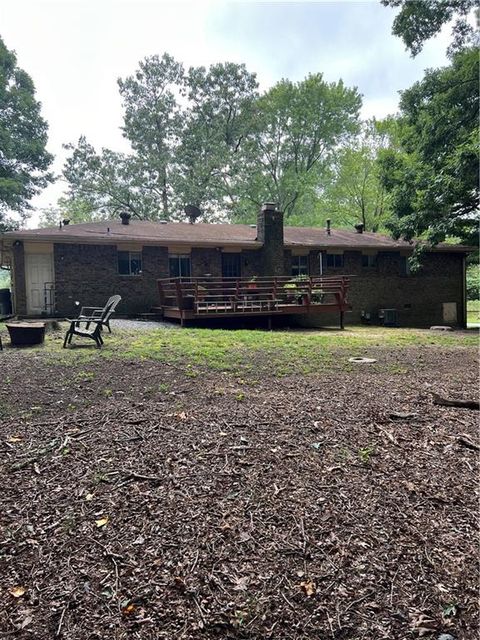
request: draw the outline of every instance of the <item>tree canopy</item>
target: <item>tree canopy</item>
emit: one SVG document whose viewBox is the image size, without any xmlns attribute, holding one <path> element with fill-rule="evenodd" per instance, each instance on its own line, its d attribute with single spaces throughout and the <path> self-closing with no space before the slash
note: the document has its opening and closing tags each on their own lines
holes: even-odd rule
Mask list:
<svg viewBox="0 0 480 640">
<path fill-rule="evenodd" d="M 452 22 L 452 42 L 448 51 L 452 53 L 475 43 L 476 39 L 476 32 L 468 20 L 469 16 L 474 10 L 478 10 L 477 0 L 381 0 L 382 5 L 401 8 L 394 20 L 392 30 L 393 34 L 401 38 L 409 51 L 415 56 L 422 50 L 425 41 L 437 35 L 445 24 Z"/>
<path fill-rule="evenodd" d="M 262 201 L 275 201 L 285 210 L 287 217 L 301 210 L 309 198 L 318 198 L 319 179 L 335 153 L 357 129 L 361 98 L 356 89 L 346 88 L 342 82 L 327 83 L 320 74 L 311 75 L 296 84 L 284 79 L 263 95 L 258 94 L 256 76 L 243 65 L 228 63 L 213 64 L 209 68 L 193 67 L 187 71 L 168 54 L 148 58 L 141 62 L 136 73 L 118 82 L 124 108 L 124 133 L 132 146 L 132 153 L 127 155 L 104 149 L 98 152 L 83 138 L 72 149 L 64 170 L 72 197 L 90 203 L 91 208 L 115 217 L 123 209 L 140 218 L 146 219 L 183 217 L 183 206 L 193 203 L 204 211 L 204 220 L 224 218 L 245 220 L 254 217 Z"/>
<path fill-rule="evenodd" d="M 52 177 L 48 170 L 53 158 L 46 150 L 47 136 L 47 124 L 40 114 L 41 105 L 35 98 L 34 84 L 28 74 L 17 66 L 16 54 L 8 49 L 0 37 L 0 230 L 5 230 L 15 225 L 15 221 L 10 214 L 15 212 L 25 219 L 30 207 L 29 200 L 51 181 Z"/>
<path fill-rule="evenodd" d="M 335 154 L 347 141 L 349 136 L 358 130 L 358 115 L 361 104 L 361 98 L 356 89 L 346 88 L 342 81 L 329 83 L 324 80 L 322 74 L 312 74 L 296 84 L 288 80 L 280 81 L 255 102 L 256 115 L 246 142 L 243 158 L 244 167 L 238 186 L 239 200 L 238 215 L 244 215 L 257 210 L 262 201 L 275 201 L 285 213 L 287 220 L 304 209 L 307 202 L 317 199 L 322 175 L 333 160 Z"/>
<path fill-rule="evenodd" d="M 383 183 L 390 193 L 394 217 L 390 225 L 394 234 L 409 239 L 422 236 L 430 243 L 434 244 L 452 236 L 468 241 L 478 224 L 479 187 L 478 170 L 479 163 L 478 136 L 479 97 L 478 91 L 479 62 L 477 49 L 471 48 L 455 54 L 450 65 L 444 68 L 428 71 L 423 79 L 402 93 L 401 101 L 400 140 L 400 150 L 384 150 L 380 160 Z"/>
</svg>

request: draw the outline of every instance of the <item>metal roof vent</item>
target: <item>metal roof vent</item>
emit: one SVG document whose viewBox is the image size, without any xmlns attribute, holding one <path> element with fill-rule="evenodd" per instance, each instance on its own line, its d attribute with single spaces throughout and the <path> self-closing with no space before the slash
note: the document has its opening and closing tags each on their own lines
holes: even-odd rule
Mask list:
<svg viewBox="0 0 480 640">
<path fill-rule="evenodd" d="M 326 229 L 327 235 L 331 235 L 331 219 L 327 219 L 326 222 Z"/>
<path fill-rule="evenodd" d="M 131 216 L 130 214 L 126 212 L 122 212 L 120 215 L 122 225 L 129 225 L 130 220 Z"/>
<path fill-rule="evenodd" d="M 167 224 L 167 221 L 165 220 L 159 220 L 159 224 Z"/>
<path fill-rule="evenodd" d="M 356 233 L 361 234 L 363 234 L 364 228 L 364 224 L 362 223 L 358 223 L 354 225 L 354 226 Z"/>
<path fill-rule="evenodd" d="M 256 229 L 257 225 L 255 224 L 250 224 L 249 227 L 253 229 Z"/>
</svg>

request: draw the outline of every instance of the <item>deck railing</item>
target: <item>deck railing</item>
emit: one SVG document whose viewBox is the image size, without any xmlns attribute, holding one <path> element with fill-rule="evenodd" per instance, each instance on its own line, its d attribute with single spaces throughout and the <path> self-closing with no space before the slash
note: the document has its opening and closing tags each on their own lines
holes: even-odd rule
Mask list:
<svg viewBox="0 0 480 640">
<path fill-rule="evenodd" d="M 169 278 L 157 280 L 161 310 L 177 310 L 181 312 L 181 318 L 189 316 L 252 314 L 268 314 L 287 313 L 295 308 L 297 312 L 308 313 L 323 310 L 337 309 L 341 314 L 343 323 L 343 313 L 348 307 L 347 296 L 350 280 L 350 276 L 307 276 L 294 278 L 285 276 L 273 277 L 268 276 L 251 278 L 224 278 L 206 276 L 184 278 L 186 277 Z"/>
</svg>

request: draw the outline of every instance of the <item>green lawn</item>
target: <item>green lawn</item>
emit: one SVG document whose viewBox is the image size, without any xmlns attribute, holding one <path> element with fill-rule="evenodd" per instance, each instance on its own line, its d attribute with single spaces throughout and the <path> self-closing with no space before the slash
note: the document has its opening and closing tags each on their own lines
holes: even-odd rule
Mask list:
<svg viewBox="0 0 480 640">
<path fill-rule="evenodd" d="M 413 329 L 392 329 L 362 326 L 348 328 L 344 331 L 334 329 L 316 330 L 280 330 L 271 332 L 259 330 L 183 329 L 157 329 L 145 331 L 115 330 L 112 335 L 106 334 L 103 350 L 97 350 L 85 340 L 77 340 L 73 345 L 83 345 L 79 348 L 62 349 L 63 336 L 61 332 L 47 335 L 45 346 L 39 348 L 49 358 L 66 365 L 103 358 L 150 359 L 183 367 L 192 378 L 198 375 L 202 368 L 219 371 L 231 371 L 247 373 L 270 373 L 281 375 L 295 372 L 306 373 L 324 368 L 340 368 L 348 369 L 359 365 L 348 363 L 349 356 L 368 355 L 379 348 L 395 350 L 434 346 L 449 348 L 477 346 L 477 333 L 473 331 L 445 333 Z"/>
<path fill-rule="evenodd" d="M 480 300 L 468 300 L 467 303 L 467 324 L 480 323 Z"/>
</svg>

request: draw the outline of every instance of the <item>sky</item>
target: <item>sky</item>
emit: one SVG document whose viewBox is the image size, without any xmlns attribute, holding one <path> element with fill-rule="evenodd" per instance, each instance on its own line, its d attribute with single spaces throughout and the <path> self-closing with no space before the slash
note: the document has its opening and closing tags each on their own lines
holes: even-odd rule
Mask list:
<svg viewBox="0 0 480 640">
<path fill-rule="evenodd" d="M 97 148 L 105 147 L 127 152 L 128 146 L 121 133 L 122 109 L 116 78 L 131 75 L 145 56 L 167 52 L 188 67 L 229 61 L 246 64 L 248 70 L 256 73 L 261 89 L 265 90 L 284 77 L 297 82 L 310 73 L 322 72 L 328 81 L 343 79 L 347 86 L 356 86 L 363 96 L 362 116 L 380 118 L 397 111 L 400 91 L 422 78 L 425 68 L 439 67 L 447 63 L 448 34 L 444 33 L 426 44 L 422 53 L 413 60 L 400 40 L 390 33 L 396 10 L 381 5 L 379 0 L 360 1 L 348 0 L 305 2 L 234 2 L 226 0 L 203 0 L 166 2 L 162 0 L 0 0 L 0 35 L 8 48 L 16 51 L 18 63 L 33 79 L 44 117 L 49 123 L 49 151 L 55 155 L 54 171 L 60 175 L 66 152 L 61 145 L 76 142 L 82 134 Z M 31 202 L 38 209 L 55 204 L 66 185 L 60 179 Z M 35 226 L 39 213 L 32 216 L 29 226 Z"/>
</svg>

